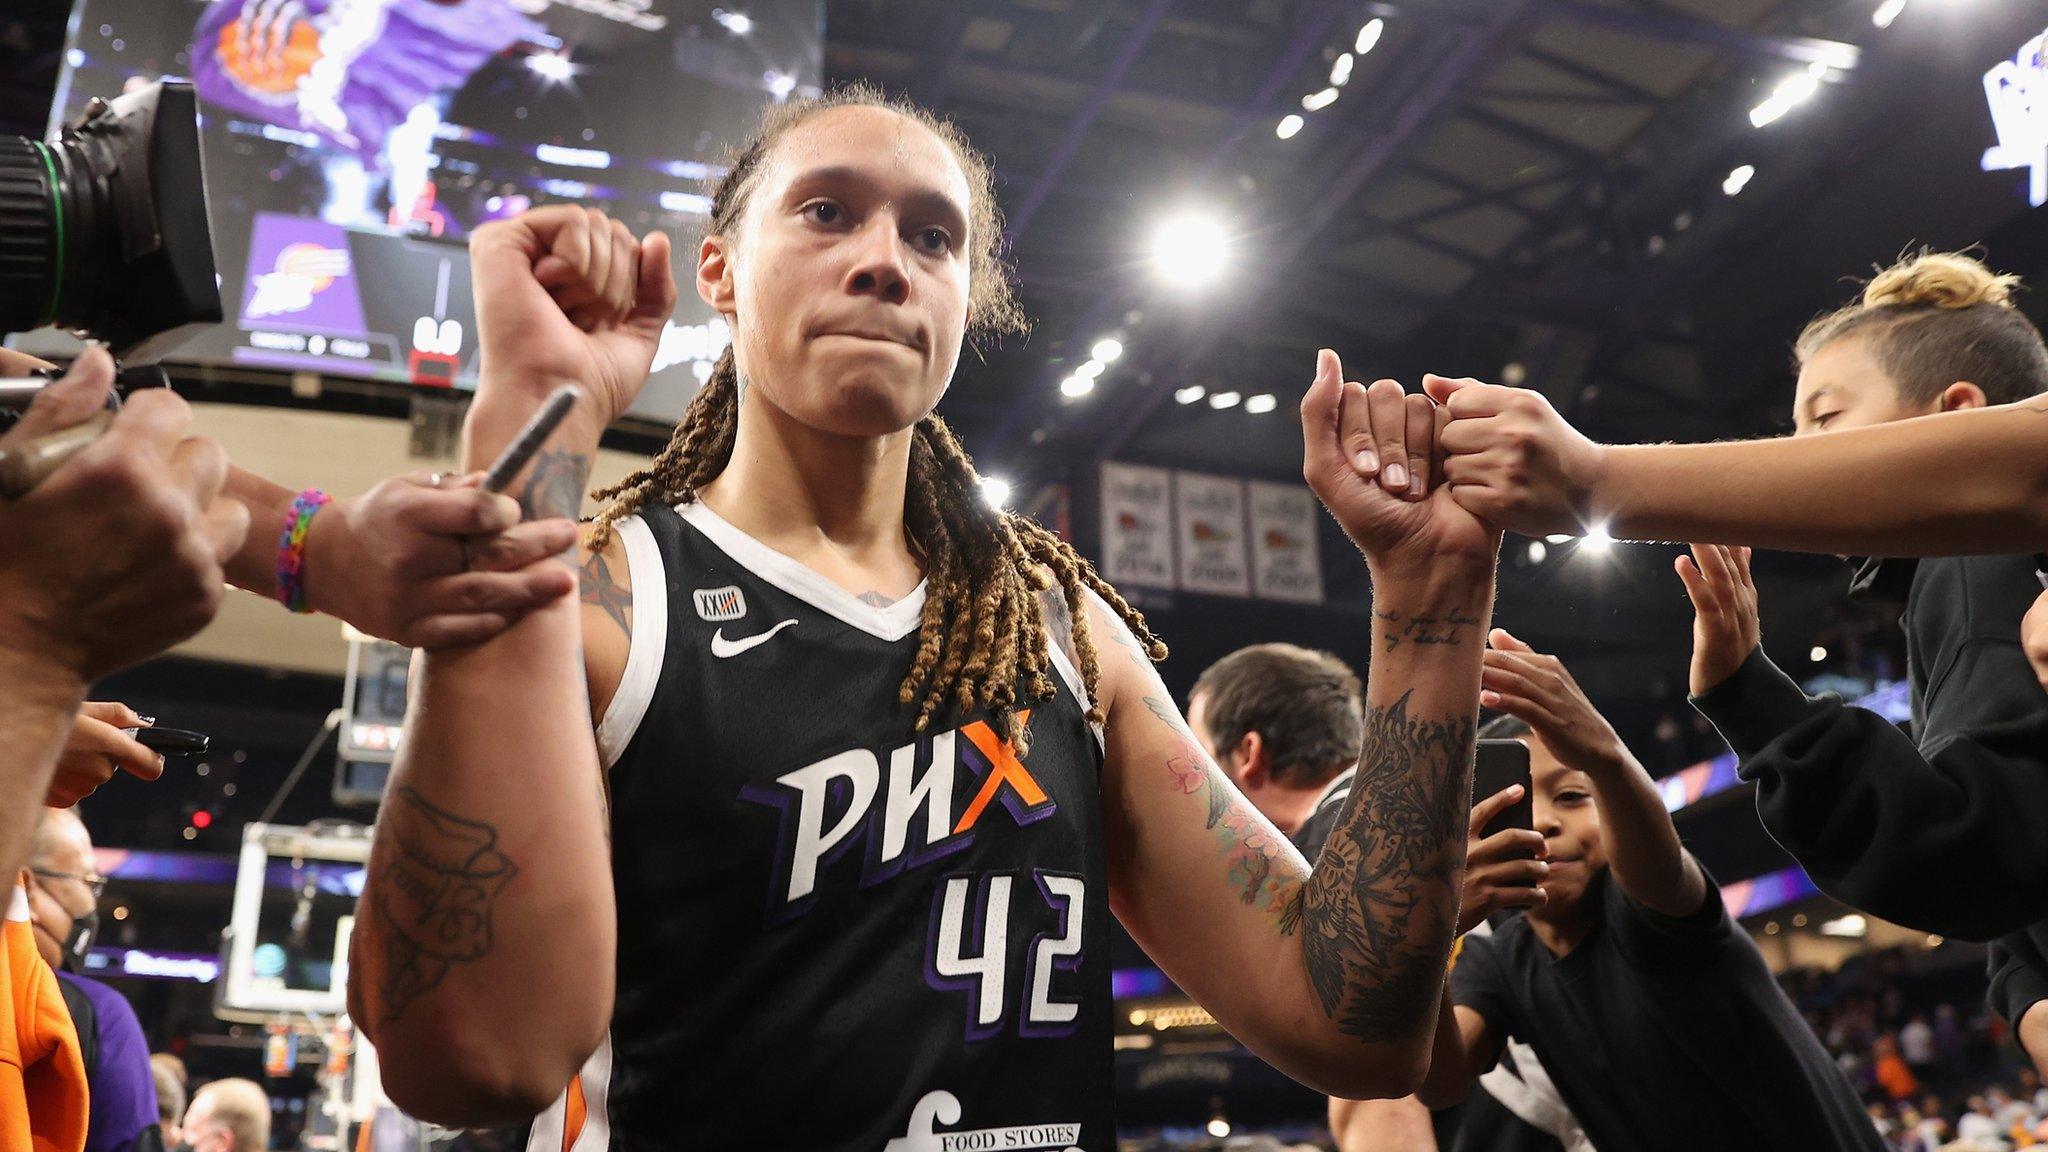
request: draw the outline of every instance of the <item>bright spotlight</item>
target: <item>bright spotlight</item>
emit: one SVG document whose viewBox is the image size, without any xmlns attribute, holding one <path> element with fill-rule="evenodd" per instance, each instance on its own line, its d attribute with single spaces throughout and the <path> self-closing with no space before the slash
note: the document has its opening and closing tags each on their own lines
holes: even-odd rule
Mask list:
<svg viewBox="0 0 2048 1152">
<path fill-rule="evenodd" d="M 1550 545 L 1561 545 L 1576 538 L 1568 534 L 1549 534 L 1544 537 L 1544 541 Z"/>
<path fill-rule="evenodd" d="M 1863 915 L 1851 913 L 1841 917 L 1823 922 L 1819 927 L 1819 932 L 1823 935 L 1848 938 L 1860 938 L 1866 935 L 1868 923 Z"/>
<path fill-rule="evenodd" d="M 1094 378 L 1075 374 L 1064 379 L 1060 386 L 1061 395 L 1072 400 L 1088 395 L 1096 388 L 1096 382 Z"/>
<path fill-rule="evenodd" d="M 1229 1136 L 1232 1130 L 1231 1126 L 1228 1121 L 1219 1115 L 1208 1122 L 1207 1131 L 1213 1138 L 1223 1139 Z"/>
<path fill-rule="evenodd" d="M 1547 558 L 1548 548 L 1543 541 L 1537 540 L 1530 543 L 1527 550 L 1527 556 L 1530 563 L 1540 564 Z"/>
<path fill-rule="evenodd" d="M 1209 396 L 1209 403 L 1212 409 L 1222 410 L 1236 407 L 1242 400 L 1240 393 L 1233 391 L 1217 392 Z"/>
<path fill-rule="evenodd" d="M 774 70 L 769 70 L 763 73 L 763 85 L 778 102 L 785 101 L 794 90 L 798 82 L 795 75 Z"/>
<path fill-rule="evenodd" d="M 1750 111 L 1750 120 L 1754 127 L 1761 128 L 1781 118 L 1797 105 L 1806 101 L 1818 92 L 1821 77 L 1827 73 L 1827 65 L 1817 62 L 1806 71 L 1795 74 L 1780 82 L 1769 97 Z"/>
<path fill-rule="evenodd" d="M 1277 398 L 1271 394 L 1257 394 L 1247 398 L 1244 403 L 1244 408 L 1247 413 L 1254 414 L 1264 414 L 1274 411 L 1277 406 Z"/>
<path fill-rule="evenodd" d="M 1338 98 L 1340 94 L 1338 89 L 1334 87 L 1327 87 L 1302 98 L 1302 107 L 1307 111 L 1318 111 L 1334 103 Z"/>
<path fill-rule="evenodd" d="M 1206 395 L 1206 389 L 1200 385 L 1190 385 L 1177 390 L 1173 394 L 1177 403 L 1184 405 L 1189 405 L 1200 401 Z"/>
<path fill-rule="evenodd" d="M 722 8 L 713 8 L 712 19 L 735 35 L 744 36 L 753 31 L 754 23 L 750 16 L 741 12 L 728 11 Z"/>
<path fill-rule="evenodd" d="M 1092 359 L 1075 368 L 1073 375 L 1077 377 L 1093 380 L 1099 378 L 1106 369 L 1106 365 L 1099 360 Z"/>
<path fill-rule="evenodd" d="M 1724 180 L 1721 187 L 1725 195 L 1732 197 L 1741 193 L 1757 172 L 1753 165 L 1743 164 L 1732 170 Z"/>
<path fill-rule="evenodd" d="M 1886 0 L 1873 13 L 1872 20 L 1875 26 L 1881 29 L 1889 28 L 1903 12 L 1908 0 Z"/>
<path fill-rule="evenodd" d="M 1828 655 L 1828 649 L 1824 646 L 1816 645 L 1811 648 L 1809 655 L 1811 662 L 1818 663 L 1825 661 Z"/>
<path fill-rule="evenodd" d="M 1227 262 L 1229 239 L 1224 227 L 1212 218 L 1195 214 L 1185 214 L 1168 219 L 1154 235 L 1151 248 L 1152 260 L 1159 273 L 1175 285 L 1198 286 L 1211 282 L 1221 274 Z"/>
<path fill-rule="evenodd" d="M 995 477 L 981 477 L 980 482 L 981 494 L 988 504 L 999 509 L 1007 507 L 1014 489 L 1009 481 Z"/>
<path fill-rule="evenodd" d="M 1361 27 L 1354 45 L 1354 50 L 1359 56 L 1368 53 L 1376 46 L 1384 33 L 1385 23 L 1383 19 L 1374 18 Z"/>
<path fill-rule="evenodd" d="M 1116 360 L 1123 354 L 1124 346 L 1120 341 L 1112 338 L 1106 338 L 1095 343 L 1090 351 L 1093 359 L 1107 364 Z"/>
<path fill-rule="evenodd" d="M 1347 84 L 1353 73 L 1356 58 L 1353 53 L 1347 52 L 1340 55 L 1333 64 L 1329 82 L 1333 87 L 1342 87 Z"/>
<path fill-rule="evenodd" d="M 1594 555 L 1606 555 L 1612 551 L 1616 541 L 1604 524 L 1594 526 L 1583 539 L 1582 548 Z"/>
<path fill-rule="evenodd" d="M 556 83 L 565 83 L 573 79 L 577 71 L 576 67 L 566 56 L 550 53 L 536 53 L 526 57 L 527 68 L 549 82 Z"/>
<path fill-rule="evenodd" d="M 1300 132 L 1305 124 L 1304 118 L 1298 114 L 1289 114 L 1281 119 L 1275 129 L 1277 138 L 1284 140 L 1290 139 Z"/>
</svg>

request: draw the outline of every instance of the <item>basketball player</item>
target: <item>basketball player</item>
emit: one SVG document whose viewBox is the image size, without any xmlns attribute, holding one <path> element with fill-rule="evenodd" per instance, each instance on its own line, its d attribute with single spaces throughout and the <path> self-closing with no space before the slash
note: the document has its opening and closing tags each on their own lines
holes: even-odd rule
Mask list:
<svg viewBox="0 0 2048 1152">
<path fill-rule="evenodd" d="M 1480 659 L 1497 537 L 1429 484 L 1434 413 L 1393 384 L 1349 385 L 1329 352 L 1304 403 L 1305 475 L 1365 554 L 1374 579 L 1374 651 L 1358 786 L 1314 871 L 1200 750 L 1150 664 L 1164 652 L 1137 614 L 1058 537 L 983 502 L 971 463 L 933 412 L 968 336 L 1021 325 L 1000 273 L 990 169 L 956 131 L 920 111 L 859 90 L 775 108 L 720 185 L 697 261 L 697 291 L 732 324 L 735 342 L 652 467 L 628 479 L 578 551 L 583 603 L 539 608 L 494 640 L 424 659 L 415 715 L 380 818 L 350 968 L 353 1015 L 378 1046 L 391 1098 L 421 1118 L 462 1125 L 539 1117 L 531 1146 L 554 1148 L 580 1115 L 579 1148 L 1114 1148 L 1107 917 L 1113 911 L 1171 978 L 1263 1057 L 1319 1090 L 1349 1096 L 1402 1096 L 1420 1081 L 1457 911 Z M 553 387 L 572 379 L 589 398 L 514 488 L 535 515 L 575 510 L 600 433 L 641 388 L 674 297 L 665 238 L 638 243 L 602 216 L 556 207 L 480 232 L 473 248 L 485 369 L 466 431 L 468 460 L 487 461 Z"/>
</svg>

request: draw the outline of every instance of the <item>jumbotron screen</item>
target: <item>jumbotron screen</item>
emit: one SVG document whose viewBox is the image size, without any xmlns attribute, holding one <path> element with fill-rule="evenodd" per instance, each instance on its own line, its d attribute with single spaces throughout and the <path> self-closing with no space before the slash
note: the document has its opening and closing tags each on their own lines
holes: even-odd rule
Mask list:
<svg viewBox="0 0 2048 1152">
<path fill-rule="evenodd" d="M 815 92 L 821 77 L 823 0 L 436 0 L 78 0 L 52 123 L 72 120 L 89 100 L 169 76 L 192 78 L 203 103 L 203 149 L 227 323 L 200 332 L 165 358 L 171 362 L 343 375 L 430 386 L 474 387 L 478 353 L 465 239 L 480 224 L 549 202 L 600 206 L 639 232 L 659 227 L 673 236 L 683 297 L 634 415 L 676 420 L 728 339 L 725 325 L 688 291 L 695 244 L 727 146 L 749 134 L 766 103 Z"/>
</svg>

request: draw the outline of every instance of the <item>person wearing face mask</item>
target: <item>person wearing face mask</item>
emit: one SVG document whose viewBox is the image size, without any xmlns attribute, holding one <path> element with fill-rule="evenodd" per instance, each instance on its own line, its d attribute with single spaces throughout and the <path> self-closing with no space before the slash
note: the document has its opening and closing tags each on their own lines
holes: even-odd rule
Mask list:
<svg viewBox="0 0 2048 1152">
<path fill-rule="evenodd" d="M 154 1079 L 146 1040 L 134 1012 L 122 995 L 104 983 L 79 974 L 99 928 L 98 899 L 106 881 L 96 871 L 91 837 L 75 809 L 48 808 L 44 813 L 33 840 L 31 861 L 24 873 L 38 952 L 54 971 L 77 1031 L 89 1089 L 90 1108 L 86 1152 L 154 1152 L 162 1147 Z"/>
<path fill-rule="evenodd" d="M 224 1079 L 208 1083 L 195 1092 L 181 1126 L 183 1140 L 177 1147 L 177 1152 L 262 1152 L 269 1147 L 271 1109 L 268 1097 L 257 1083 L 245 1079 Z"/>
<path fill-rule="evenodd" d="M 1730 918 L 1717 886 L 1683 846 L 1653 781 L 1557 659 L 1495 629 L 1485 661 L 1481 702 L 1506 714 L 1483 730 L 1486 736 L 1521 739 L 1530 750 L 1534 825 L 1545 838 L 1544 901 L 1498 927 L 1484 948 L 1467 948 L 1453 971 L 1421 1100 L 1435 1107 L 1454 1103 L 1495 1062 L 1508 1035 L 1528 1044 L 1595 1148 L 1654 1147 L 1669 1152 L 1882 1150 L 1885 1146 L 1847 1081 L 1770 973 L 1754 943 Z"/>
</svg>

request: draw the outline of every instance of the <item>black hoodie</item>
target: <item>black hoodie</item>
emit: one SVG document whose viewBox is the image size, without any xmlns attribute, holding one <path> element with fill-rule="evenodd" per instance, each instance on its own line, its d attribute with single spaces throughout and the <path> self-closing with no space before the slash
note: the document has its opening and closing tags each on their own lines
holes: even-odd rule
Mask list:
<svg viewBox="0 0 2048 1152">
<path fill-rule="evenodd" d="M 2032 556 L 1886 561 L 1863 570 L 1858 589 L 1911 581 L 1901 624 L 1906 632 L 1915 742 L 1880 716 L 1829 697 L 1810 698 L 1758 648 L 1733 676 L 1692 701 L 1737 752 L 1741 778 L 1756 782 L 1758 813 L 1769 832 L 1803 865 L 1820 889 L 1859 909 L 1911 927 L 1969 940 L 1993 940 L 1991 1006 L 2015 1025 L 2028 1006 L 2048 997 L 2048 716 L 2048 700 L 2020 645 L 2020 621 L 2040 591 Z"/>
</svg>

